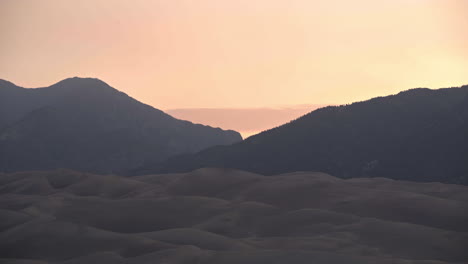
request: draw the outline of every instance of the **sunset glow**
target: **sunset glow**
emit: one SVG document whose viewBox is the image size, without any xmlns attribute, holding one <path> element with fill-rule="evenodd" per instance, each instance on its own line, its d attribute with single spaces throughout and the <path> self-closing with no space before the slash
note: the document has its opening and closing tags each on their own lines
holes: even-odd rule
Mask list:
<svg viewBox="0 0 468 264">
<path fill-rule="evenodd" d="M 189 1 L 97 0 L 73 1 L 51 0 L 5 0 L 0 2 L 0 30 L 2 38 L 0 46 L 0 77 L 26 87 L 47 86 L 71 76 L 96 77 L 137 99 L 160 109 L 191 108 L 242 108 L 308 104 L 340 104 L 393 93 L 415 87 L 437 88 L 462 85 L 468 82 L 468 0 L 397 0 L 389 1 L 359 0 L 355 1 L 261 0 L 220 1 L 216 0 Z"/>
</svg>

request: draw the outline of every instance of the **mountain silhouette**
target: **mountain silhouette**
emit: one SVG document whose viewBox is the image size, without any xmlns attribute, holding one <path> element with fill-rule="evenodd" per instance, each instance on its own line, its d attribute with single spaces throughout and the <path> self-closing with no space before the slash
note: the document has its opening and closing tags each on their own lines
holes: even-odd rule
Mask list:
<svg viewBox="0 0 468 264">
<path fill-rule="evenodd" d="M 164 162 L 147 165 L 131 172 L 133 174 L 140 174 L 158 172 L 184 172 L 203 167 L 214 167 L 235 168 L 268 175 L 299 171 L 321 171 L 341 178 L 364 177 L 381 177 L 417 181 L 433 181 L 468 184 L 468 86 L 449 88 L 434 90 L 421 88 L 408 90 L 391 96 L 381 97 L 348 105 L 326 107 L 316 110 L 282 126 L 269 130 L 232 145 L 213 147 L 194 154 L 173 157 Z"/>
<path fill-rule="evenodd" d="M 165 113 L 148 105 L 143 104 L 97 79 L 77 77 L 66 79 L 46 88 L 28 89 L 19 87 L 7 81 L 0 80 L 0 171 L 10 171 L 61 168 L 69 168 L 86 171 L 109 173 L 125 170 L 140 166 L 147 160 L 160 161 L 177 154 L 195 152 L 214 145 L 230 144 L 242 140 L 240 134 L 234 131 L 227 131 L 176 119 Z"/>
</svg>

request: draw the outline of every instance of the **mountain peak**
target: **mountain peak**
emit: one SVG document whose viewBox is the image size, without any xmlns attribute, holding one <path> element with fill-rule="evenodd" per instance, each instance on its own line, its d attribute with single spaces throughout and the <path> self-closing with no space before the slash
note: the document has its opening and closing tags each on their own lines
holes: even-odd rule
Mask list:
<svg viewBox="0 0 468 264">
<path fill-rule="evenodd" d="M 127 170 L 143 165 L 147 160 L 159 162 L 173 155 L 197 152 L 207 147 L 229 144 L 243 140 L 238 133 L 191 123 L 173 118 L 157 109 L 144 104 L 111 87 L 100 79 L 75 77 L 63 80 L 49 87 L 34 89 L 18 89 L 18 92 L 4 92 L 0 96 L 0 171 L 8 171 L 31 170 L 62 167 L 88 171 L 98 171 L 107 173 Z"/>
<path fill-rule="evenodd" d="M 71 77 L 60 81 L 53 85 L 65 85 L 69 86 L 69 85 L 86 87 L 91 85 L 92 86 L 105 86 L 110 87 L 108 84 L 101 80 L 97 78 L 83 77 Z"/>
<path fill-rule="evenodd" d="M 91 93 L 99 92 L 97 93 L 104 92 L 119 92 L 118 90 L 112 87 L 105 82 L 99 79 L 95 78 L 72 77 L 60 81 L 50 86 L 50 88 L 61 89 L 65 89 L 69 91 L 80 92 L 93 92 Z"/>
</svg>

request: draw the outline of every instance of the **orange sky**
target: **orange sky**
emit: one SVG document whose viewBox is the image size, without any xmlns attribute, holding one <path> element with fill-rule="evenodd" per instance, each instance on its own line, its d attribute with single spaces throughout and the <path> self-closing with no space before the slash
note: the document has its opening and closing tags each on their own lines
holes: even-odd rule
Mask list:
<svg viewBox="0 0 468 264">
<path fill-rule="evenodd" d="M 294 105 L 296 106 L 267 108 L 193 108 L 171 109 L 167 110 L 167 113 L 179 119 L 190 120 L 196 123 L 200 123 L 212 126 L 235 130 L 240 132 L 244 139 L 252 135 L 281 125 L 319 108 L 325 105 Z"/>
<path fill-rule="evenodd" d="M 398 92 L 413 87 L 437 87 L 458 86 L 468 82 L 468 0 L 322 0 L 196 0 L 82 0 L 78 1 L 58 0 L 1 0 L 0 5 L 0 77 L 26 87 L 47 86 L 65 78 L 75 76 L 99 78 L 139 100 L 161 109 L 190 108 L 244 108 L 307 104 L 340 104 Z"/>
</svg>

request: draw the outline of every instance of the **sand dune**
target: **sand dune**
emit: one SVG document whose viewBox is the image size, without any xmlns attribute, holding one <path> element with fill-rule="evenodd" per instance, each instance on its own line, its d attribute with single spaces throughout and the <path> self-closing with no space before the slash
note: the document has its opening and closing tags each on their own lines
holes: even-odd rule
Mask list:
<svg viewBox="0 0 468 264">
<path fill-rule="evenodd" d="M 237 263 L 372 263 L 431 264 L 468 263 L 468 186 L 435 183 L 418 183 L 376 178 L 340 179 L 323 173 L 301 172 L 272 176 L 266 176 L 237 170 L 204 168 L 189 173 L 150 175 L 128 178 L 110 175 L 95 175 L 66 170 L 4 174 L 0 178 L 0 263 L 31 264 L 56 263 L 70 264 L 79 263 Z"/>
</svg>

